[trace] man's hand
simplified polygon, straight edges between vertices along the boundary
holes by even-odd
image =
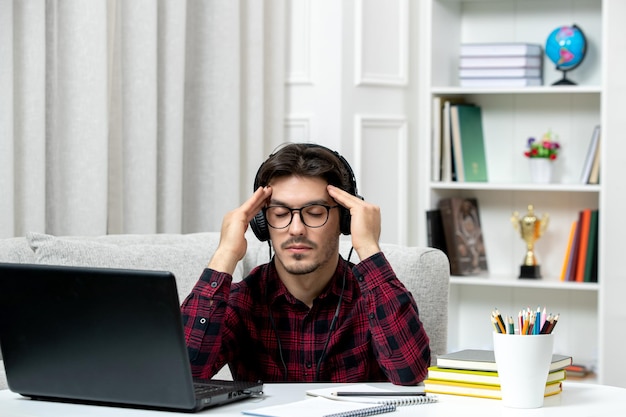
[[[254,217],[264,206],[266,202],[271,195],[271,187],[259,187],[249,199],[238,208],[227,213],[223,219],[219,245],[209,263],[208,267],[216,271],[233,274],[237,264],[245,255],[247,250],[247,242],[244,235],[247,230],[249,223]]]
[[[341,189],[328,184],[327,189],[331,197],[339,204],[348,209],[351,215],[351,229],[352,245],[357,252],[361,260],[381,251],[378,243],[381,231],[381,219],[380,208],[357,197]]]

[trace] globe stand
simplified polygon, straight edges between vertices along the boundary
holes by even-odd
[[[566,74],[567,76],[567,72],[566,70],[562,70],[563,76],[560,80],[557,81],[552,84],[553,86],[560,85],[577,85],[576,83],[568,79],[567,80]]]

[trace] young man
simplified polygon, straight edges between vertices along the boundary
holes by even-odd
[[[351,167],[339,154],[319,145],[307,144],[288,144],[270,156],[260,167],[255,180],[255,192],[243,205],[227,214],[223,220],[220,242],[207,268],[182,306],[186,338],[194,377],[210,378],[227,362],[235,380],[278,382],[330,381],[336,382],[388,381],[404,385],[417,384],[425,378],[430,361],[429,340],[420,321],[415,300],[398,279],[378,245],[381,226],[380,208],[359,198]],[[259,238],[270,242],[275,254],[269,263],[257,267],[241,282],[232,284],[232,275],[238,261],[244,257],[248,246],[244,235],[249,225]],[[361,261],[355,265],[339,256],[340,233],[351,234],[352,245]]]

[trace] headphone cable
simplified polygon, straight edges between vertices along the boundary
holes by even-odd
[[[325,357],[328,345],[338,318],[343,298],[345,288],[347,271],[349,267],[349,262],[351,258],[352,254],[354,248],[352,246],[349,252],[347,261],[348,265],[345,267],[342,279],[342,286],[339,298],[335,312],[328,331],[328,336],[326,340],[321,354],[316,366],[315,382],[319,382],[319,375],[322,362]]]
[[[318,382],[321,365],[325,357],[332,333],[337,322],[344,294],[345,289],[347,272],[349,267],[349,263],[354,249],[352,246],[348,255],[347,263],[342,276],[342,286],[339,298],[334,315],[328,330],[328,336],[326,340],[321,354],[316,365],[315,377],[315,381]],[[284,371],[285,381],[288,382],[288,368],[284,359],[282,345],[275,322],[270,304],[268,299],[267,307],[268,306],[269,317],[271,326],[275,334],[278,346],[280,361]],[[271,244],[270,246],[270,254],[271,252]]]
[[[284,372],[284,376],[285,382],[288,382],[288,368],[284,359],[282,346],[281,342],[275,322],[273,316],[272,312],[271,307],[268,302],[269,317],[271,324],[275,334],[278,346],[280,360],[283,367]]]

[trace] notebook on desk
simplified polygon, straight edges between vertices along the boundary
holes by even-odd
[[[142,408],[193,411],[242,399],[261,393],[263,384],[215,380],[193,381],[184,336],[178,296],[174,276],[168,272],[19,264],[0,264],[0,341],[9,387],[12,391],[31,398],[58,401],[117,405]],[[205,392],[203,397],[196,397],[196,389]]]

